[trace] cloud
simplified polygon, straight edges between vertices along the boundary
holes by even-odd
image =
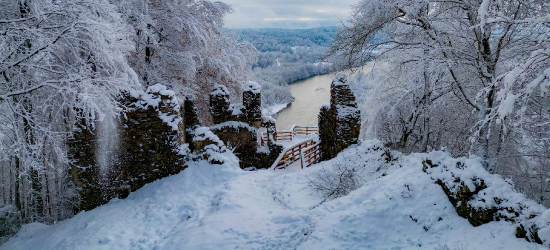
[[[226,18],[226,27],[231,28],[310,28],[324,26],[335,26],[339,24],[339,20],[347,18],[351,10],[351,5],[356,4],[360,0],[221,0],[233,7],[235,13],[229,14]]]

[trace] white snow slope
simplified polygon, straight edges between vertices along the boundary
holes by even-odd
[[[73,218],[53,225],[33,224],[24,226],[19,234],[0,247],[1,250],[38,249],[214,249],[447,249],[512,249],[516,250],[547,249],[542,246],[514,237],[515,227],[509,222],[493,222],[477,227],[471,226],[466,219],[460,218],[440,187],[423,171],[419,155],[400,156],[397,164],[387,165],[379,153],[367,150],[377,141],[368,141],[342,152],[335,160],[315,165],[303,170],[296,166],[285,170],[241,171],[236,164],[217,166],[199,163],[174,176],[163,179],[147,185],[124,200],[115,200],[92,211],[80,213]],[[336,162],[361,165],[364,185],[346,196],[327,201],[318,206],[323,199],[308,187],[309,180],[316,172]]]

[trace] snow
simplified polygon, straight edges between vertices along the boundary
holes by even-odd
[[[147,92],[152,93],[159,93],[159,94],[171,97],[175,96],[175,92],[173,91],[167,90],[167,87],[161,84],[157,84],[150,86],[147,91]]]
[[[264,115],[270,116],[275,115],[284,109],[288,107],[290,103],[279,103],[281,104],[276,104],[268,106],[262,110]]]
[[[216,84],[213,89],[213,91],[209,94],[213,96],[217,96],[219,95],[224,96],[228,95],[229,91],[228,91],[227,87],[224,86],[219,84]]]
[[[179,102],[175,96],[175,92],[167,89],[167,87],[161,84],[154,84],[156,85],[149,86],[145,92],[136,90],[131,90],[130,94],[132,97],[140,99],[136,104],[139,108],[147,109],[149,107],[158,108],[161,102],[168,104],[167,106],[171,108],[174,112],[173,114],[168,114],[164,113],[159,110],[158,115],[160,119],[176,131],[179,129],[179,124],[184,120],[180,117],[177,117],[176,113],[179,112],[180,107]],[[164,101],[161,96],[165,97]]]
[[[143,108],[152,107],[157,107],[162,100],[159,95],[165,96],[169,98],[166,102],[175,104],[179,107],[178,101],[175,96],[175,92],[167,89],[167,87],[161,84],[154,84],[156,85],[149,86],[145,92],[140,93],[136,91],[130,93],[134,96],[137,95],[142,99],[140,103]]]
[[[257,130],[256,128],[249,125],[248,123],[236,121],[229,121],[222,123],[214,125],[215,126],[209,127],[213,130],[220,130],[224,128],[232,128],[234,129],[239,130],[242,128],[246,129],[249,131],[254,132]]]
[[[73,218],[48,227],[37,223],[24,226],[18,236],[0,247],[1,250],[8,249],[12,250],[21,249],[133,249],[181,249],[174,242],[182,235],[189,237],[190,228],[198,226],[205,213],[207,214],[217,193],[227,181],[244,173],[235,164],[211,165],[203,161],[193,164],[179,174],[154,182],[131,194],[127,199],[121,200],[116,199],[105,205],[88,212],[81,212]]]
[[[479,25],[482,31],[485,32],[485,25],[487,21],[488,11],[491,0],[483,0],[478,10],[478,14],[480,23]]]
[[[276,119],[271,116],[267,115],[263,115],[263,122],[269,122],[274,124],[276,123]]]
[[[233,116],[235,116],[242,115],[243,113],[242,111],[245,109],[243,104],[230,104],[229,110],[231,111]]]
[[[312,66],[318,67],[316,66],[320,66],[329,67],[333,65],[333,64],[329,62],[317,62],[312,64],[314,65]]]
[[[251,92],[255,94],[260,94],[261,92],[261,87],[258,83],[250,81],[243,85],[243,92]]]
[[[333,78],[332,83],[332,84],[337,85],[347,85],[347,77],[345,73],[344,72],[340,72]]]
[[[341,105],[336,105],[337,113],[338,118],[342,119],[352,117],[358,118],[360,116],[359,109],[356,107]]]
[[[392,151],[394,161],[386,162],[381,141],[364,141],[360,145],[352,146],[330,161],[317,164],[303,170],[297,165],[293,165],[284,170],[241,171],[236,162],[229,161],[221,165],[211,165],[204,161],[194,162],[179,174],[152,183],[133,193],[126,200],[114,200],[103,206],[88,212],[82,212],[73,218],[51,226],[36,224],[26,225],[18,235],[2,246],[0,250],[39,249],[292,249],[523,249],[546,249],[541,246],[515,237],[515,224],[503,221],[490,223],[476,227],[471,226],[467,220],[459,217],[441,188],[434,183],[433,176],[422,171],[422,161],[429,157],[451,162],[455,161],[447,153],[416,154],[405,156]],[[309,179],[323,169],[332,167],[336,163],[360,166],[359,176],[363,185],[345,196],[323,202],[325,198],[309,189]],[[472,173],[490,179],[487,173],[474,167]],[[550,212],[546,212],[540,217],[549,222]],[[462,159],[475,166],[477,159]],[[202,132],[209,133],[205,127]]]

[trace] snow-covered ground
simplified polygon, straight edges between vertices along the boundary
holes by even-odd
[[[281,111],[286,108],[291,104],[289,103],[279,103],[281,104],[277,104],[269,106],[268,106],[265,108],[263,108],[263,114],[267,116],[275,116]]]
[[[37,224],[25,225],[18,235],[0,247],[1,250],[34,249],[234,249],[469,249],[547,249],[541,246],[515,237],[515,227],[509,222],[493,222],[477,227],[471,226],[467,220],[459,217],[441,188],[423,171],[420,155],[402,156],[393,164],[387,164],[379,151],[369,150],[377,141],[368,141],[344,151],[336,159],[301,170],[298,165],[282,170],[241,171],[236,164],[214,166],[199,162],[177,175],[154,182],[133,193],[126,200],[114,200],[108,204],[88,212],[83,212],[71,219],[52,226]],[[330,168],[331,164],[354,164],[360,166],[363,186],[345,196],[324,202],[321,195],[313,193],[309,186],[310,180],[314,175],[325,168]]]

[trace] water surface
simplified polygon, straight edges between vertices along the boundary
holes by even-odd
[[[318,126],[318,116],[320,108],[322,105],[330,101],[330,86],[334,75],[331,74],[316,76],[290,84],[289,87],[292,95],[295,99],[290,107],[280,112],[276,119],[277,120],[276,125],[278,130],[283,130],[292,125],[293,124],[311,126]]]

